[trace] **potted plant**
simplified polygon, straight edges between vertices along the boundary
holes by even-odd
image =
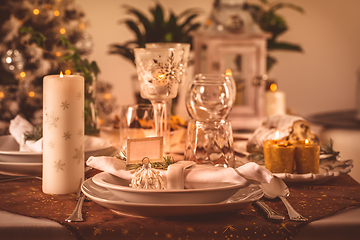
[[[194,8],[188,9],[177,15],[170,10],[168,19],[165,17],[165,13],[162,6],[157,2],[154,6],[149,8],[151,18],[149,18],[144,14],[135,8],[128,5],[123,5],[123,7],[130,16],[135,17],[136,20],[129,18],[121,20],[120,23],[125,25],[135,34],[135,39],[127,41],[122,44],[111,44],[109,54],[118,54],[133,62],[134,64],[134,54],[133,49],[139,47],[145,47],[145,43],[158,42],[168,42],[191,43],[192,41],[191,33],[196,30],[202,25],[199,23],[194,21],[199,15],[201,11]]]

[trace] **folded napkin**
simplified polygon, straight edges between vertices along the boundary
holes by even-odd
[[[25,142],[24,134],[26,131],[30,131],[33,129],[33,125],[28,121],[26,119],[19,115],[18,114],[15,118],[10,121],[9,130],[10,133],[14,138],[19,145],[20,147],[19,151],[26,151],[41,152],[42,150],[42,138],[37,141],[30,140],[26,141]]]
[[[168,170],[159,170],[167,184],[167,189],[180,189],[189,188],[197,183],[229,183],[240,184],[245,186],[255,182],[269,183],[273,175],[266,169],[253,162],[250,162],[235,169],[229,168],[215,167],[211,165],[199,165],[189,161],[180,161],[169,166]],[[102,157],[89,157],[86,163],[89,166],[105,172],[108,172],[123,179],[130,180],[134,177],[134,171],[127,171],[125,162],[115,157],[100,156]]]

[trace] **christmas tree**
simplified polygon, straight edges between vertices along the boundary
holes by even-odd
[[[91,38],[85,31],[86,25],[84,12],[75,4],[74,0],[0,0],[0,55],[1,59],[0,70],[0,135],[7,134],[9,121],[20,113],[34,125],[42,124],[42,88],[43,76],[51,74],[59,74],[61,70],[66,74],[91,70],[89,74],[99,73],[95,62],[90,63],[83,58],[92,50]],[[84,75],[86,83],[88,78]],[[92,84],[92,81],[87,83]]]

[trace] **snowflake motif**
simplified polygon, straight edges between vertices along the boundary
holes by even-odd
[[[61,107],[62,108],[64,109],[62,110],[68,109],[69,109],[70,102],[69,104],[66,100],[65,102],[62,102]]]
[[[98,228],[94,227],[94,233],[93,231],[94,236],[99,235],[102,233],[101,228]]]
[[[191,227],[187,227],[186,232],[194,232],[195,233],[194,229]]]
[[[49,113],[51,114],[46,113],[45,116],[45,123],[48,124],[48,129],[50,129],[52,127],[57,128],[57,123],[59,119],[59,117],[56,117],[54,113],[54,112]]]
[[[223,233],[224,233],[228,230],[233,231],[238,231],[233,227],[235,226],[228,224],[230,225],[225,226]]]
[[[81,145],[79,148],[75,148],[75,156],[74,154],[73,158],[78,160],[78,163],[80,163],[84,155],[83,148]]]
[[[58,172],[60,170],[64,170],[64,168],[62,168],[66,165],[63,163],[62,163],[61,159],[57,161],[54,161],[54,166],[52,167],[56,168],[56,172]]]
[[[123,229],[122,232],[123,235],[125,236],[129,234],[129,230],[125,229]]]
[[[69,131],[65,132],[67,133],[64,132],[63,136],[64,140],[67,140],[71,138],[71,135]]]
[[[180,78],[177,78],[182,74],[183,70],[183,64],[181,63],[175,63],[174,60],[174,53],[172,52],[171,51],[170,55],[167,60],[167,63],[160,63],[155,59],[153,59],[154,63],[156,64],[158,68],[158,72],[157,77],[153,78],[155,79],[150,80],[150,83],[161,83],[166,84],[167,93],[170,94],[171,88],[173,83],[180,83]]]
[[[77,92],[76,98],[79,100],[82,98],[82,93],[81,92]]]
[[[167,239],[172,239],[172,234],[170,233],[165,233],[166,240]]]
[[[78,136],[81,137],[84,133],[82,129],[78,131]]]
[[[55,147],[53,142],[51,141],[48,142],[48,147],[53,149]]]

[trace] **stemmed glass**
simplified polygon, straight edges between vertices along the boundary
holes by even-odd
[[[183,74],[184,62],[184,53],[183,49],[167,48],[135,48],[134,50],[135,62],[138,75],[138,79],[140,84],[140,91],[141,97],[150,100],[154,108],[155,127],[157,136],[164,136],[163,131],[164,110],[166,101],[174,98],[177,96],[179,84]],[[166,132],[170,129],[164,129]]]
[[[145,46],[147,48],[169,48],[182,49],[184,54],[183,63],[183,68],[182,70],[183,72],[180,79],[179,87],[182,87],[185,81],[186,76],[186,72],[188,64],[188,61],[190,53],[190,49],[191,45],[188,43],[165,42],[164,42],[156,42],[152,43],[146,43]],[[165,144],[164,149],[166,152],[170,152],[171,148],[170,143],[170,128],[171,122],[172,103],[172,99],[166,101],[165,105],[166,105],[165,109],[164,118],[164,129],[166,129],[166,133],[164,136],[164,142],[169,144]]]
[[[189,84],[187,91],[185,100],[186,102],[186,107],[189,114],[193,119],[201,121],[209,121],[225,119],[228,115],[235,101],[236,94],[235,91],[235,83],[233,77],[229,74],[197,74],[192,80]]]
[[[234,80],[230,74],[197,74],[189,84],[186,96],[186,107],[189,114],[193,119],[189,122],[185,150],[185,160],[191,160],[200,163],[210,163],[216,166],[231,167],[235,165],[233,150],[233,143],[231,122],[226,120],[229,113],[235,100],[235,84]]]

